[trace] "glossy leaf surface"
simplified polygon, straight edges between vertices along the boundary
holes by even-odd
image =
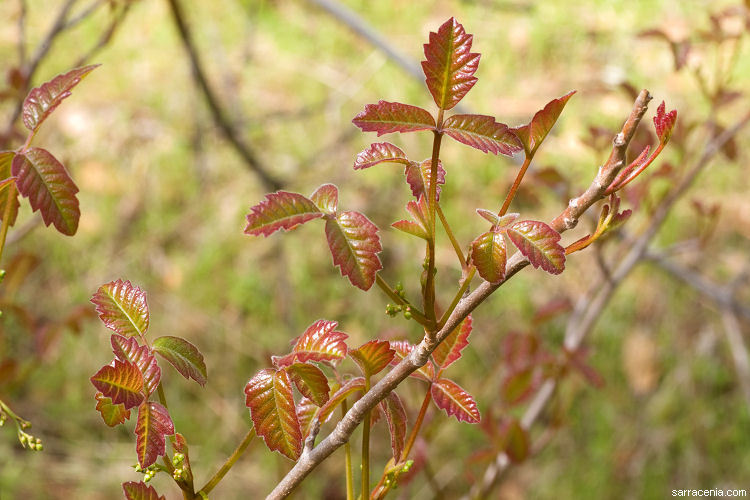
[[[338,323],[334,321],[322,320],[318,320],[308,327],[304,333],[298,338],[293,348],[292,357],[294,361],[305,363],[310,361],[335,363],[341,360],[346,356],[348,348],[346,344],[347,334],[335,330]]]
[[[297,406],[297,410],[298,420],[300,424],[301,432],[303,441],[308,437],[314,420],[320,409],[314,402],[304,396]]]
[[[457,420],[471,423],[478,423],[480,420],[480,414],[475,401],[471,395],[450,379],[440,379],[431,385],[431,392],[433,400],[437,407],[445,411],[450,416],[454,416]]]
[[[135,482],[131,481],[122,484],[123,489],[126,500],[165,500],[165,496],[160,496],[153,487],[143,482]]]
[[[319,209],[321,211],[328,215],[335,217],[338,207],[338,190],[336,186],[332,184],[323,184],[311,195],[310,199]]]
[[[171,364],[181,375],[187,379],[191,378],[202,386],[207,382],[207,370],[203,356],[196,346],[186,340],[179,337],[169,336],[164,336],[158,338],[153,341],[152,346],[153,350]]]
[[[328,401],[330,389],[325,374],[317,367],[308,363],[293,363],[285,368],[291,380],[303,396],[314,402],[317,406],[321,407]]]
[[[355,170],[365,169],[381,163],[390,163],[407,164],[409,161],[402,150],[396,146],[387,142],[374,143],[359,153],[355,159],[354,166]]]
[[[325,230],[334,265],[339,267],[342,275],[347,277],[354,286],[366,291],[373,285],[377,271],[383,267],[377,254],[382,250],[379,237],[377,233],[378,229],[366,216],[357,212],[348,211],[340,213],[336,218],[327,219]]]
[[[445,134],[462,143],[477,149],[485,153],[501,154],[511,156],[522,149],[519,139],[507,125],[496,122],[494,117],[485,115],[452,115],[443,123],[443,130]]]
[[[138,405],[144,400],[144,396],[142,392],[144,383],[142,374],[138,367],[133,363],[116,359],[111,365],[104,366],[95,374],[90,379],[92,383],[105,397],[109,397],[113,404],[123,404],[125,409],[129,409]]]
[[[666,143],[671,136],[673,128],[676,122],[677,116],[677,111],[673,110],[668,113],[666,113],[664,100],[658,107],[656,114],[653,119],[657,135],[661,143]]]
[[[148,395],[152,394],[156,389],[160,380],[161,372],[160,368],[152,352],[148,346],[140,346],[135,337],[126,337],[115,334],[111,335],[111,344],[115,355],[117,359],[135,364],[139,369],[143,377],[143,383]]]
[[[434,129],[436,125],[433,117],[429,112],[419,107],[400,103],[380,100],[377,104],[369,104],[351,121],[364,132],[376,132],[378,136],[396,132],[411,132]]]
[[[166,437],[175,433],[173,422],[166,408],[158,403],[150,401],[147,401],[139,406],[138,416],[134,432],[136,436],[136,450],[139,465],[143,468],[153,465],[159,456],[164,456],[166,449]]]
[[[323,216],[323,215],[314,202],[301,194],[283,191],[267,194],[265,199],[251,208],[251,212],[247,216],[247,225],[244,231],[246,234],[267,236],[281,229],[290,230],[301,224]]]
[[[100,319],[106,327],[118,334],[125,336],[144,335],[149,325],[149,311],[145,291],[129,282],[119,279],[100,286],[90,300],[95,306]]]
[[[506,246],[502,232],[488,231],[476,238],[471,245],[471,256],[472,262],[476,267],[477,271],[482,278],[491,283],[498,283],[504,279],[506,266]]]
[[[376,374],[383,370],[392,360],[395,355],[395,351],[390,346],[390,342],[375,339],[368,342],[356,349],[350,350],[348,354],[357,364],[366,376],[371,376]]]
[[[394,392],[390,392],[380,404],[380,406],[385,414],[388,425],[391,438],[391,444],[394,461],[398,462],[400,458],[405,444],[407,425],[407,415],[402,402],[398,395]]]
[[[125,408],[123,404],[114,404],[110,398],[105,396],[99,391],[95,396],[97,401],[96,410],[99,411],[105,424],[111,427],[124,423],[126,420],[130,418],[130,410]]]
[[[567,94],[553,100],[546,104],[544,108],[536,113],[532,119],[528,124],[512,129],[520,140],[527,155],[532,156],[544,140],[556,122],[567,102],[576,91],[572,91]]]
[[[405,167],[405,172],[406,180],[410,187],[413,195],[417,200],[421,196],[428,197],[431,171],[431,160],[427,159],[420,163],[414,162],[409,162]],[[439,200],[441,189],[440,185],[445,183],[445,171],[440,160],[438,163],[436,190],[437,200]]]
[[[565,268],[565,249],[559,245],[560,235],[544,222],[536,221],[522,221],[515,223],[507,228],[507,234],[513,243],[535,268],[540,268],[552,274],[560,274]]]
[[[434,360],[440,368],[445,369],[461,357],[461,352],[469,343],[468,338],[472,330],[472,317],[470,314],[446,337],[444,341],[440,343],[432,354]]]
[[[15,151],[2,151],[0,154],[0,179],[6,179],[11,178],[12,163],[15,156]],[[9,219],[9,226],[13,226],[16,220],[20,204],[18,200],[18,196],[17,194],[12,197]],[[5,213],[5,208],[7,200],[7,194],[5,191],[5,189],[0,190],[0,221]]]

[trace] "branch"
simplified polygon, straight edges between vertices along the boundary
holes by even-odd
[[[112,39],[127,15],[133,3],[128,1],[117,12],[112,18],[106,29],[102,32],[97,42],[87,53],[80,57],[74,66],[82,66],[107,45]],[[91,15],[97,8],[99,3],[95,3],[68,23],[68,27],[83,20],[87,16]]]

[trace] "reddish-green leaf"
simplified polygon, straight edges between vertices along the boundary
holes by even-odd
[[[398,463],[404,447],[406,437],[407,419],[407,415],[401,400],[395,392],[390,392],[380,404],[381,407],[385,414],[389,429],[391,438],[391,443],[394,461]]]
[[[411,201],[407,203],[407,210],[412,216],[415,222],[404,220],[398,221],[392,224],[392,227],[426,240],[429,239],[430,232],[428,220],[428,209],[426,196],[422,194],[417,201]]]
[[[335,217],[336,215],[338,204],[338,190],[336,186],[332,184],[323,184],[312,194],[310,199],[319,209],[321,211],[328,215]]]
[[[330,390],[326,376],[320,369],[313,365],[308,363],[293,363],[285,368],[290,378],[302,395],[311,400],[319,407],[323,406],[328,400]]]
[[[300,456],[302,449],[302,434],[293,398],[292,388],[286,370],[264,369],[251,379],[245,387],[246,401],[246,406],[250,408],[251,417],[258,435],[261,436],[270,450],[277,451],[291,459],[296,460]]]
[[[146,297],[146,292],[129,281],[119,279],[100,286],[90,301],[95,304],[99,317],[106,327],[123,336],[144,335],[149,325],[149,312]]]
[[[506,266],[506,246],[502,232],[488,231],[476,238],[471,245],[471,259],[481,277],[491,283],[498,283],[504,279]]]
[[[203,356],[197,347],[186,340],[178,337],[170,336],[164,336],[158,338],[153,341],[152,346],[153,350],[171,364],[181,375],[187,379],[191,378],[202,386],[207,382],[207,370]]]
[[[653,119],[657,135],[661,143],[666,143],[671,136],[673,128],[676,122],[677,116],[677,111],[673,110],[668,113],[665,112],[665,103],[664,101],[658,106],[656,115]]]
[[[99,411],[105,424],[111,427],[124,423],[130,416],[130,410],[125,408],[123,404],[114,404],[110,398],[105,396],[100,392],[97,392],[95,397],[97,401],[96,410]]]
[[[152,486],[150,486],[143,482],[131,482],[122,483],[122,485],[126,500],[165,500],[165,496],[160,496]]]
[[[368,342],[357,348],[348,352],[349,356],[357,363],[365,375],[369,377],[378,373],[386,367],[390,363],[396,353],[390,346],[389,342],[376,339]]]
[[[16,153],[13,151],[2,151],[0,154],[0,179],[17,179],[11,175],[11,166]],[[12,198],[9,219],[8,217],[9,226],[14,226],[20,205],[17,193]],[[4,187],[0,192],[0,221],[5,213],[5,208],[7,200],[7,194]]]
[[[401,220],[393,223],[392,226],[393,227],[408,234],[410,234],[426,240],[428,240],[428,234],[424,227],[417,223],[406,220]]]
[[[328,401],[321,409],[319,415],[320,422],[323,423],[328,420],[335,409],[350,395],[358,391],[364,391],[365,385],[365,381],[363,377],[356,377],[349,380],[337,391],[330,397]]]
[[[93,385],[105,396],[110,398],[113,404],[123,404],[125,409],[129,409],[138,405],[144,400],[144,396],[142,392],[144,385],[143,377],[139,368],[133,363],[116,359],[109,365],[104,366],[95,374],[90,379]]]
[[[347,277],[354,286],[366,291],[373,285],[377,271],[383,268],[377,254],[382,250],[379,237],[377,233],[378,229],[367,217],[360,213],[351,211],[341,213],[335,218],[331,218],[326,221],[325,230],[334,265],[340,267],[341,274]]]
[[[387,142],[374,143],[359,153],[356,158],[354,164],[354,169],[356,170],[368,168],[378,164],[387,162],[392,163],[407,164],[409,161],[402,150],[396,146]]]
[[[413,350],[415,346],[404,340],[397,341],[390,341],[390,347],[395,351],[395,355],[391,362],[392,365],[396,365],[400,361],[409,355],[409,353]],[[409,375],[427,381],[432,381],[434,377],[434,367],[431,361],[428,360],[428,362]]]
[[[314,420],[318,414],[320,409],[314,402],[304,396],[297,406],[297,410],[298,420],[300,424],[301,432],[303,441],[308,437]]]
[[[334,321],[322,320],[318,320],[307,328],[305,332],[298,338],[293,348],[291,358],[287,363],[281,362],[276,365],[280,367],[295,362],[305,363],[311,361],[318,362],[328,362],[335,363],[343,359],[347,355],[347,350],[346,340],[348,335],[335,329],[338,323]],[[288,359],[288,356],[280,359]]]
[[[511,372],[503,381],[501,387],[501,394],[504,401],[510,405],[515,405],[525,400],[533,393],[535,388],[533,382],[534,367],[530,366],[521,370]]]
[[[432,354],[434,360],[441,369],[445,369],[461,357],[461,352],[468,344],[468,338],[472,330],[472,318],[470,314],[440,343]]]
[[[246,234],[267,236],[280,229],[289,230],[309,221],[324,216],[314,202],[301,194],[283,191],[267,194],[265,200],[252,207],[250,212],[247,216],[247,225],[244,231]]]
[[[527,433],[521,426],[517,419],[513,419],[503,427],[501,434],[502,434],[503,448],[506,453],[512,462],[517,463],[524,461],[528,456],[530,448],[529,438]]]
[[[433,117],[429,112],[421,108],[396,102],[389,102],[381,100],[376,104],[369,104],[351,121],[364,132],[374,131],[379,136],[389,133],[400,132],[410,132],[434,129],[436,125]]]
[[[480,150],[485,153],[501,154],[510,156],[523,149],[518,138],[508,126],[502,123],[496,122],[494,117],[485,115],[452,115],[443,123],[443,131],[449,136],[462,143]]]
[[[512,223],[519,217],[519,213],[509,213],[502,216],[498,216],[495,212],[488,210],[479,208],[481,209],[476,209],[476,212],[482,217],[488,221],[493,224],[493,229],[499,229],[504,227]]]
[[[138,416],[134,432],[137,438],[136,443],[136,449],[138,461],[141,468],[145,468],[153,464],[159,456],[164,456],[166,449],[166,443],[165,436],[173,435],[175,432],[172,420],[166,408],[155,402],[147,401],[139,406]]]
[[[97,64],[74,69],[64,74],[59,75],[38,87],[31,90],[25,99],[23,105],[23,113],[22,117],[25,125],[30,131],[36,131],[41,124],[64,99],[71,95],[71,90],[89,73],[99,65]]]
[[[534,154],[556,122],[567,102],[576,91],[572,91],[561,97],[552,100],[541,110],[537,112],[528,124],[511,129],[519,138],[527,155],[530,156]]]
[[[457,420],[471,423],[478,423],[480,420],[480,414],[475,401],[471,395],[450,379],[439,379],[431,385],[431,392],[433,400],[437,407],[445,411],[450,416],[454,416]]]
[[[442,109],[450,109],[455,106],[476,83],[477,78],[473,76],[479,64],[480,54],[470,52],[474,36],[466,33],[462,25],[452,18],[440,26],[437,33],[431,32],[429,36],[429,43],[424,45],[424,50],[426,61],[421,62],[426,79],[426,83],[437,105]]]
[[[30,148],[23,153],[16,154],[12,162],[12,175],[17,177],[16,183],[19,191],[23,196],[28,198],[33,211],[39,210],[46,226],[53,224],[57,230],[66,235],[73,235],[77,230],[80,217],[79,203],[76,195],[78,189],[65,168],[52,154],[42,148]]]
[[[111,344],[115,355],[117,359],[135,364],[142,373],[144,385],[148,395],[152,394],[156,389],[160,380],[161,372],[160,368],[151,350],[148,346],[140,346],[135,337],[126,337],[115,334],[111,335]]]
[[[409,162],[405,167],[405,172],[406,180],[410,187],[413,195],[417,199],[421,196],[428,197],[431,172],[431,160],[427,159],[420,163],[414,162]],[[438,161],[437,179],[436,186],[436,199],[439,200],[441,189],[440,185],[445,183],[445,170],[443,169],[442,162]]]
[[[537,221],[522,221],[515,223],[507,228],[507,234],[513,243],[535,268],[540,268],[552,274],[560,274],[565,268],[565,249],[559,244],[560,234],[543,222]]]

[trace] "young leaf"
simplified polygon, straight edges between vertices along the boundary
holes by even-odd
[[[528,434],[521,426],[517,419],[513,419],[507,424],[503,426],[502,437],[504,450],[512,462],[519,463],[525,460],[528,456],[530,450],[530,446]]]
[[[99,317],[105,326],[118,334],[125,336],[144,335],[149,327],[149,312],[146,297],[146,292],[129,281],[118,280],[101,285],[90,300],[95,306]]]
[[[192,344],[186,340],[178,337],[170,336],[165,336],[157,338],[153,341],[152,346],[153,350],[171,364],[181,375],[187,379],[191,378],[204,387],[207,380],[207,370],[203,356],[199,350]]]
[[[396,364],[406,357],[415,347],[407,341],[401,340],[399,341],[390,341],[390,347],[395,351],[395,355],[391,362],[392,366]],[[428,360],[428,362],[409,375],[428,381],[432,381],[434,377],[434,367],[431,361]]]
[[[488,231],[476,238],[471,245],[471,259],[481,277],[491,283],[497,283],[503,280],[505,275],[506,263],[506,246],[502,232]]]
[[[551,101],[541,110],[537,112],[528,124],[511,129],[519,137],[527,156],[533,156],[552,128],[560,115],[567,102],[577,91],[572,91],[567,94]]]
[[[428,233],[426,229],[421,225],[417,223],[406,220],[401,220],[393,223],[392,226],[393,227],[408,234],[427,240],[429,239]]]
[[[44,149],[32,147],[22,153],[16,154],[12,162],[12,175],[18,178],[16,182],[19,193],[28,198],[33,211],[39,210],[46,226],[53,224],[58,231],[66,235],[74,235],[77,230],[80,217],[79,203],[76,195],[78,189],[65,168],[53,155]]]
[[[97,64],[74,69],[64,74],[59,75],[38,87],[31,90],[23,102],[22,116],[25,126],[30,130],[34,132],[38,129],[41,124],[64,99],[71,95],[71,91],[86,75],[100,65]]]
[[[142,373],[144,385],[147,395],[151,395],[156,389],[160,380],[161,372],[160,368],[151,350],[148,346],[140,346],[134,337],[127,338],[116,334],[111,335],[111,344],[115,355],[117,359],[135,364]]]
[[[478,423],[480,420],[480,414],[475,401],[471,395],[450,379],[439,379],[431,385],[431,392],[433,400],[437,407],[445,411],[450,416],[454,416],[457,420],[471,423]]]
[[[348,352],[349,356],[354,360],[367,377],[377,374],[389,364],[395,355],[395,351],[390,346],[389,342],[375,339],[370,341],[355,349]]]
[[[519,217],[519,213],[508,213],[501,217],[494,212],[489,210],[480,208],[475,211],[482,217],[488,221],[493,225],[493,229],[500,229],[512,223]]]
[[[328,400],[330,390],[326,376],[320,369],[313,365],[308,363],[293,363],[285,368],[291,380],[303,396],[313,401],[318,407],[322,407]]]
[[[515,223],[507,228],[507,234],[513,243],[535,268],[540,268],[552,274],[560,274],[565,269],[565,249],[559,245],[560,234],[543,222],[537,221],[523,221]]]
[[[480,150],[485,153],[501,154],[511,156],[522,149],[519,139],[507,125],[495,121],[494,117],[485,115],[452,115],[443,123],[443,131],[449,136],[462,143]]]
[[[447,110],[454,107],[476,83],[477,78],[473,76],[479,64],[480,54],[470,52],[474,35],[467,34],[462,25],[457,22],[454,17],[440,26],[437,33],[431,32],[429,36],[429,43],[424,45],[424,50],[426,61],[421,62],[426,79],[426,83],[437,105],[442,109]]]
[[[125,421],[130,418],[130,410],[125,408],[123,404],[114,404],[110,398],[105,396],[99,391],[95,396],[97,401],[96,410],[99,411],[105,424],[111,427],[124,423]]]
[[[327,421],[335,409],[350,395],[358,391],[364,391],[365,382],[363,377],[356,377],[349,380],[337,391],[330,397],[328,401],[321,409],[319,415],[320,422],[323,423]]]
[[[519,404],[533,394],[535,388],[534,379],[534,366],[529,366],[525,368],[517,371],[511,371],[504,379],[502,383],[500,392],[503,399],[507,404],[512,405]]]
[[[392,449],[394,462],[398,463],[404,447],[406,437],[407,419],[406,412],[399,396],[394,392],[390,392],[380,404],[383,411],[384,411],[390,432]]]
[[[122,483],[122,485],[126,500],[165,500],[165,496],[160,496],[152,486],[150,486],[143,482],[131,482]]]
[[[392,227],[426,240],[429,239],[430,232],[428,220],[428,214],[427,199],[426,195],[421,195],[417,201],[411,201],[407,203],[407,210],[412,216],[415,222],[404,220],[398,221],[392,224]]]
[[[310,432],[312,424],[320,409],[314,402],[304,396],[297,406],[297,414],[300,425],[303,442],[307,438]]]
[[[409,162],[404,152],[396,146],[387,142],[374,143],[359,153],[355,159],[354,166],[355,170],[365,169],[381,163],[387,162],[405,164]]]
[[[422,196],[428,196],[431,171],[431,159],[427,159],[420,163],[414,162],[409,162],[405,167],[405,172],[406,180],[410,187],[414,197],[418,199]],[[439,162],[437,174],[436,199],[439,200],[441,189],[440,185],[445,183],[445,171],[440,160]]]
[[[285,370],[263,369],[247,383],[244,391],[246,395],[246,406],[250,408],[251,417],[258,435],[261,436],[270,450],[279,452],[290,459],[295,460],[300,456],[302,449],[302,435],[293,398],[292,389],[288,375]]]
[[[657,135],[661,143],[663,144],[667,142],[671,136],[673,128],[676,122],[677,116],[677,111],[673,110],[668,113],[665,112],[665,103],[664,101],[658,106],[656,115],[653,119]]]
[[[377,271],[383,268],[377,255],[382,249],[379,237],[377,233],[378,229],[367,217],[360,213],[351,211],[341,213],[335,218],[327,219],[325,230],[334,265],[340,267],[341,274],[347,277],[354,286],[366,291],[373,285]]]
[[[11,174],[11,166],[16,153],[13,151],[2,151],[0,154],[0,179],[6,179],[13,178]],[[14,226],[20,205],[17,193],[12,198],[9,218],[8,222],[9,226]],[[7,200],[7,193],[5,193],[5,188],[0,191],[0,221],[5,213],[5,208]]]
[[[251,212],[246,216],[247,225],[244,231],[246,234],[267,236],[280,229],[289,230],[309,221],[324,216],[313,201],[300,194],[283,191],[267,194],[265,200],[250,208]]]
[[[439,367],[444,370],[454,362],[460,359],[462,350],[468,345],[468,338],[472,330],[472,316],[469,315],[446,337],[444,341],[439,344],[432,355],[434,360]]]
[[[338,323],[334,321],[322,320],[318,320],[307,328],[305,332],[298,338],[293,348],[291,362],[297,362],[304,363],[313,361],[316,362],[325,362],[336,363],[346,357],[347,351],[346,339],[349,338],[347,334],[335,330]],[[278,365],[279,367],[284,366],[284,363]],[[280,359],[286,359],[286,357]]]
[[[139,405],[144,400],[144,396],[142,392],[144,383],[140,369],[133,363],[116,359],[111,365],[105,365],[95,374],[90,379],[93,385],[105,396],[110,398],[113,404],[123,404],[126,410]]]
[[[172,420],[166,408],[155,402],[147,401],[139,406],[138,416],[134,432],[137,438],[136,443],[136,449],[138,461],[141,468],[145,468],[153,464],[159,456],[163,456],[166,451],[166,443],[165,436],[173,435],[175,432]]]
[[[374,131],[379,136],[389,133],[400,132],[411,132],[423,130],[431,130],[435,128],[435,120],[429,112],[421,108],[396,102],[389,102],[381,100],[376,104],[367,104],[363,110],[351,121],[364,132]]]
[[[312,194],[310,198],[319,209],[321,211],[327,215],[335,217],[336,215],[338,204],[338,190],[336,186],[332,184],[323,184]]]

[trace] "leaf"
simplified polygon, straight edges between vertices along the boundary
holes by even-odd
[[[529,397],[533,393],[535,388],[533,382],[533,365],[518,371],[512,371],[509,375],[505,377],[502,383],[500,392],[504,401],[510,405],[514,405],[520,403]]]
[[[400,361],[406,357],[413,350],[415,346],[404,340],[398,341],[390,341],[390,347],[395,351],[395,355],[391,362],[392,365],[396,365]],[[431,361],[429,359],[427,363],[409,375],[430,382],[434,377],[434,367]]]
[[[427,231],[424,227],[417,223],[406,220],[401,220],[393,223],[392,226],[393,227],[408,234],[410,234],[426,240],[430,239],[429,238]]]
[[[111,427],[124,423],[126,420],[130,418],[130,410],[125,408],[123,404],[114,404],[110,398],[105,396],[99,391],[95,396],[97,401],[96,410],[99,411],[105,424]]]
[[[471,259],[481,277],[491,283],[499,283],[504,279],[506,266],[506,246],[502,232],[488,231],[476,238],[471,245]]]
[[[405,167],[405,172],[406,180],[410,187],[413,195],[417,199],[421,196],[428,197],[431,171],[431,160],[427,159],[420,163],[414,162],[409,162]],[[437,181],[436,192],[436,200],[439,200],[441,189],[440,185],[445,183],[445,170],[443,169],[442,162],[438,161]]]
[[[122,483],[122,485],[126,500],[165,500],[165,496],[160,496],[152,486],[150,486],[143,482],[131,482]]]
[[[71,95],[71,90],[86,76],[98,66],[98,64],[74,69],[64,74],[59,75],[38,87],[31,90],[23,102],[22,116],[25,126],[35,133],[41,124],[54,110],[64,99]]]
[[[320,369],[313,365],[308,363],[293,363],[285,368],[291,380],[303,396],[313,401],[317,406],[322,407],[328,400],[330,390],[326,376]]]
[[[468,338],[472,330],[472,318],[470,314],[439,344],[432,354],[437,366],[444,370],[461,357],[461,352],[468,344]]]
[[[477,78],[473,76],[479,64],[480,54],[470,52],[474,35],[467,34],[462,26],[453,17],[438,28],[438,33],[431,32],[429,36],[429,43],[424,45],[424,51],[426,60],[421,63],[426,79],[426,83],[437,105],[442,109],[446,110],[454,107],[476,83]]]
[[[365,291],[370,289],[375,280],[376,272],[383,267],[377,255],[382,249],[379,237],[377,233],[378,229],[367,217],[360,213],[351,211],[341,213],[335,218],[327,219],[325,229],[328,244],[333,258],[333,265],[340,267],[342,275],[348,277],[353,285]]]
[[[363,377],[356,377],[349,380],[337,391],[330,397],[328,401],[321,409],[319,415],[320,422],[323,423],[329,419],[333,411],[350,395],[358,391],[364,391],[365,385],[365,381]]]
[[[113,404],[123,404],[126,410],[139,405],[144,400],[144,396],[142,392],[144,383],[142,374],[138,367],[133,363],[116,359],[111,365],[105,365],[95,374],[90,379],[93,385],[105,396],[110,398]]]
[[[532,119],[528,124],[510,129],[519,137],[527,156],[533,156],[556,122],[568,101],[576,91],[572,91],[567,94],[553,100],[546,104],[544,108],[536,113]]]
[[[312,194],[310,198],[320,211],[328,215],[335,217],[336,215],[338,204],[338,190],[336,186],[332,184],[323,184]]]
[[[246,406],[250,409],[251,417],[258,435],[262,437],[268,448],[273,451],[278,451],[285,456],[293,460],[299,459],[302,449],[302,439],[301,430],[296,411],[290,381],[286,371],[271,369],[263,369],[247,383],[244,391],[246,395]]]
[[[391,438],[391,444],[394,462],[398,463],[402,453],[405,444],[407,423],[407,415],[401,400],[395,392],[390,392],[380,404],[385,414],[389,429]]]
[[[676,122],[677,116],[677,111],[673,110],[668,113],[665,113],[665,102],[664,101],[658,106],[656,115],[653,119],[657,135],[661,143],[666,143],[671,136],[673,128]]]
[[[471,423],[478,423],[480,420],[480,414],[475,401],[471,395],[450,379],[440,379],[431,384],[431,392],[433,400],[437,407],[445,411],[450,416],[454,416],[457,420]]]
[[[517,419],[513,419],[509,423],[505,425],[502,432],[503,436],[503,448],[506,453],[512,462],[517,463],[524,461],[528,457],[530,448],[529,438],[527,433],[521,426]]]
[[[138,416],[134,432],[137,438],[136,443],[136,449],[138,461],[141,468],[145,468],[153,464],[159,456],[163,456],[166,451],[166,443],[165,436],[172,435],[175,433],[173,422],[166,408],[155,402],[147,401],[139,406]]]
[[[495,117],[484,115],[460,114],[450,116],[443,124],[443,132],[459,142],[475,148],[485,153],[501,154],[511,156],[522,149],[521,143],[514,133],[507,125],[495,121]]]
[[[297,406],[297,414],[300,425],[302,437],[303,441],[309,436],[312,426],[314,420],[319,413],[320,408],[312,401],[304,396]]]
[[[508,236],[521,253],[528,258],[530,263],[536,268],[540,268],[552,274],[561,274],[565,267],[565,249],[559,245],[560,234],[543,222],[537,221],[521,221],[513,224],[506,229]]]
[[[171,364],[181,375],[187,379],[191,378],[204,387],[207,380],[207,371],[203,355],[195,346],[186,340],[178,337],[170,336],[164,336],[158,338],[153,341],[152,346],[153,350]]]
[[[485,209],[476,209],[476,212],[482,217],[492,224],[493,224],[493,229],[499,229],[504,227],[512,223],[519,217],[519,213],[509,213],[502,216],[498,216],[495,212]]]
[[[421,195],[417,201],[409,201],[406,207],[415,222],[404,220],[398,221],[392,224],[393,227],[409,234],[428,240],[431,232],[428,220],[428,212],[427,199],[425,195]]]
[[[0,154],[0,179],[6,179],[13,178],[11,175],[11,166],[16,153],[13,151],[2,151]],[[18,196],[17,194],[12,197],[11,203],[10,214],[8,222],[11,227],[15,224],[20,204],[18,200]],[[0,221],[5,213],[5,208],[7,200],[7,195],[4,188],[0,192]]]
[[[44,149],[31,147],[23,153],[16,154],[12,162],[12,175],[18,178],[16,182],[19,193],[28,198],[33,211],[39,210],[46,226],[53,224],[58,231],[66,235],[74,235],[77,230],[80,217],[79,203],[76,195],[78,189],[65,168],[53,155]]]
[[[436,125],[433,117],[428,111],[415,106],[394,102],[380,101],[376,104],[367,104],[363,110],[351,121],[364,132],[374,131],[379,136],[389,133],[400,132],[411,132],[423,130],[433,130]]]
[[[375,339],[370,341],[355,349],[348,352],[349,356],[354,360],[366,376],[369,377],[378,373],[386,367],[387,367],[395,355],[395,351],[391,348],[389,342]]]
[[[374,143],[359,153],[355,159],[354,166],[355,170],[365,169],[381,163],[394,163],[407,164],[409,161],[402,150],[396,146],[387,142]]]
[[[283,191],[267,194],[265,200],[252,207],[250,213],[246,216],[247,225],[244,231],[246,234],[267,236],[281,229],[289,231],[299,225],[323,216],[323,214],[318,208],[313,201],[300,194]]]
[[[335,330],[338,323],[334,321],[318,320],[307,328],[305,332],[298,338],[293,348],[291,355],[280,358],[276,358],[275,362],[279,368],[295,362],[305,363],[310,361],[335,363],[345,358],[348,350],[346,343],[347,334]]]
[[[101,285],[90,300],[95,306],[100,319],[106,327],[118,334],[125,336],[144,335],[149,327],[149,312],[146,297],[146,292],[129,281],[118,280]]]
[[[161,372],[160,368],[151,350],[148,346],[140,346],[134,337],[127,338],[116,334],[111,335],[111,344],[116,358],[124,362],[126,361],[135,364],[139,369],[143,377],[143,382],[147,392],[147,395],[151,395],[156,389],[160,380]]]

